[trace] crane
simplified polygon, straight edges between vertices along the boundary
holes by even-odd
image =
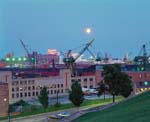
[[[27,47],[22,40],[20,40],[21,44],[26,52],[27,54],[28,59],[30,64],[33,65],[35,64],[35,60],[34,51],[33,54],[30,54],[27,48]]]
[[[83,48],[75,58],[71,55],[72,50],[69,50],[66,56],[63,60],[66,65],[70,70],[71,68],[71,75],[74,76],[75,76],[75,63],[78,58],[87,50],[89,51],[89,49],[88,49],[91,44],[93,43],[94,39],[92,39],[92,40],[85,44],[84,48]],[[92,54],[94,57],[96,56],[92,53]],[[90,52],[91,54],[91,51]]]
[[[143,68],[140,70],[145,70],[146,66],[146,63],[147,65],[149,63],[149,59],[150,55],[147,54],[146,48],[146,44],[143,44],[138,56],[137,55],[134,59],[135,63],[141,66]]]
[[[28,57],[29,57],[30,54],[26,46],[22,40],[20,40],[21,43],[26,52]]]

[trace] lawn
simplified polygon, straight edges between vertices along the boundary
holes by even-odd
[[[58,107],[54,106],[55,105],[50,106],[46,109],[45,109],[41,107],[40,108],[36,108],[36,107],[35,105],[32,109],[28,109],[28,107],[26,111],[21,113],[20,115],[12,116],[10,117],[13,118],[28,116],[38,114],[50,112],[62,110],[75,108],[75,107],[74,105],[70,103],[71,104],[63,104]],[[113,102],[112,101],[112,98],[108,98],[110,99],[102,100],[104,99],[89,100],[84,101],[84,103],[80,106],[82,107],[86,107],[86,108],[90,107],[94,107],[99,105],[103,105],[109,103]],[[119,101],[123,99],[122,97],[115,98],[117,99],[115,100]],[[0,121],[1,120],[7,119],[7,117],[0,117]]]
[[[110,108],[106,109],[102,111],[90,113],[84,115],[80,117],[73,121],[74,122],[150,122],[150,91],[149,91],[147,92],[146,92],[133,98],[126,101],[124,101]]]

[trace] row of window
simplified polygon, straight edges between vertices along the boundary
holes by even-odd
[[[27,83],[31,85],[34,84],[34,80],[30,80],[26,81],[27,80],[23,81],[19,81],[21,82],[17,81],[13,81],[12,84],[13,85],[19,85],[20,82],[20,85],[27,85]]]
[[[85,77],[83,81],[85,82],[88,81],[87,77],[86,79]],[[89,81],[93,81],[93,78],[89,78]],[[74,80],[76,79],[72,79],[72,82],[76,81]],[[79,82],[81,82],[81,79],[78,79]]]
[[[12,88],[12,92],[17,91],[26,91],[27,89],[30,90],[35,90],[35,86],[27,86],[29,87],[25,86],[26,87],[22,87],[18,88],[20,87]]]
[[[29,92],[21,93],[23,92],[19,93],[14,94],[16,93],[12,93],[12,98],[17,98],[21,97],[19,98],[26,97],[35,96],[39,96],[40,94],[40,92],[36,91],[38,92]],[[49,96],[50,95],[57,94],[62,93],[60,94],[64,93],[64,90],[62,89],[60,90],[52,90],[48,91]]]
[[[14,92],[14,91],[26,91],[28,89],[28,90],[35,90],[35,86],[28,86],[28,87],[26,86],[18,88],[20,87],[12,88],[12,92]],[[50,87],[50,88],[63,88],[63,84],[54,84],[54,85],[52,85],[52,87]],[[36,87],[36,90],[39,90],[43,88],[39,86],[39,87]],[[49,88],[49,87],[48,87]]]
[[[90,85],[89,87],[90,89],[93,88],[93,85]],[[88,88],[88,86],[83,86],[84,88]]]

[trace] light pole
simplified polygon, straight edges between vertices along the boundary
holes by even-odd
[[[7,98],[2,99],[5,101],[3,102],[7,102],[8,106],[8,122],[10,122],[10,117],[9,104],[9,100],[7,100]]]
[[[57,89],[56,95],[57,93],[56,99],[57,99],[56,103],[58,106],[58,93],[59,93]]]

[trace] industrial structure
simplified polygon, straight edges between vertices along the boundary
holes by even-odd
[[[104,65],[110,65],[115,63],[119,63],[122,67],[122,71],[127,73],[130,77],[132,81],[134,88],[134,93],[139,93],[145,90],[150,89],[150,75],[149,60],[149,56],[146,50],[146,45],[143,45],[139,55],[135,59],[135,60],[129,63],[122,60],[115,59],[115,60],[109,58],[109,57],[106,53],[104,58],[98,56],[96,57],[89,49],[94,40],[94,39],[85,44],[81,51],[74,56],[71,49],[66,54],[63,59],[64,63],[60,63],[60,53],[55,49],[49,49],[47,54],[40,54],[37,52],[30,53],[22,40],[20,41],[25,50],[28,55],[20,57],[15,58],[14,55],[8,56],[0,62],[0,82],[5,81],[2,83],[7,83],[9,90],[9,101],[16,101],[22,99],[26,100],[33,99],[37,99],[41,89],[44,85],[48,87],[49,97],[56,97],[57,93],[61,96],[68,95],[67,89],[71,89],[70,88],[73,81],[78,80],[82,87],[88,89],[97,88],[98,83],[104,79],[102,74]],[[90,61],[76,61],[82,56],[85,51],[88,51],[94,60]]]

